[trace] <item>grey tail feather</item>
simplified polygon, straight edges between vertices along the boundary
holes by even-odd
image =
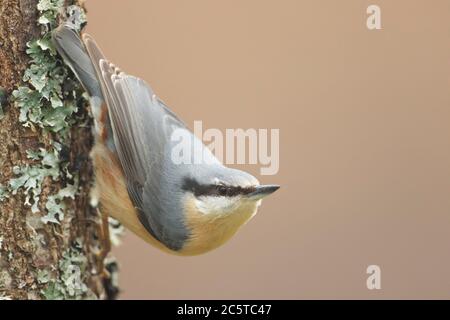
[[[58,53],[61,55],[65,62],[72,70],[91,98],[97,97],[103,100],[103,97],[99,81],[98,81],[94,67],[81,39],[77,31],[72,28],[70,23],[63,24],[53,31],[52,35],[52,39]]]
[[[101,121],[101,108],[104,98],[101,88],[101,84],[98,79],[94,66],[84,44],[81,39],[79,34],[68,21],[53,31],[52,35],[52,39],[57,51],[62,57],[64,61],[71,69],[90,97],[90,103],[95,125],[95,132],[98,134],[102,132],[103,128],[107,129],[108,134],[105,142],[109,149],[115,151],[115,143],[114,145],[112,130],[109,118],[105,121]]]

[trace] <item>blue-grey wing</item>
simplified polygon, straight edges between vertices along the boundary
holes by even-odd
[[[138,210],[140,221],[153,236],[170,248],[176,250],[180,249],[188,236],[184,223],[180,204],[170,198],[174,194],[168,194],[167,189],[171,179],[167,172],[167,151],[170,146],[172,133],[179,128],[186,130],[184,125],[156,96],[150,87],[142,80],[136,77],[128,75],[122,72],[106,60],[92,39],[88,37],[84,37],[86,47],[90,55],[100,80],[103,94],[107,104],[116,150],[126,178],[127,186],[130,197]]]

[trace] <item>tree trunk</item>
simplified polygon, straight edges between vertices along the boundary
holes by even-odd
[[[0,0],[0,85],[4,94],[0,119],[0,299],[70,299],[113,298],[117,291],[110,280],[113,265],[109,268],[109,277],[105,276],[103,264],[98,254],[104,245],[101,239],[101,222],[96,209],[90,205],[90,191],[94,180],[89,154],[93,141],[89,113],[80,86],[53,50],[49,41],[49,34],[59,21],[61,13],[70,5],[72,10],[81,10],[76,1],[52,0]],[[32,41],[40,38],[40,42]]]

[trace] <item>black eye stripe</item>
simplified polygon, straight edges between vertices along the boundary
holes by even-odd
[[[202,185],[198,183],[195,179],[187,178],[184,181],[182,188],[183,190],[192,192],[196,197],[205,196],[224,196],[231,197],[239,195],[243,195],[248,194],[256,190],[254,187],[245,188],[232,186],[218,185],[210,184],[212,185]]]

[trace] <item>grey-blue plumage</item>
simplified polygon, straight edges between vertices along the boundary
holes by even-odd
[[[174,252],[178,252],[186,249],[187,254],[196,254],[208,251],[222,244],[234,234],[240,226],[250,219],[255,214],[261,198],[276,190],[279,186],[259,186],[257,179],[247,173],[223,166],[210,151],[160,99],[156,97],[152,89],[141,79],[125,74],[108,61],[90,36],[84,34],[82,42],[78,33],[71,26],[69,22],[54,30],[53,39],[57,50],[76,75],[89,95],[97,131],[105,129],[107,133],[105,144],[119,160],[129,197],[143,226],[155,239]],[[173,151],[180,142],[180,138],[187,144],[189,152],[188,160],[180,163],[173,160]],[[107,108],[106,119],[103,111]]]
[[[107,102],[109,121],[111,126],[113,143],[125,174],[129,194],[140,215],[141,222],[154,237],[173,250],[179,250],[188,238],[189,232],[185,226],[182,214],[181,201],[174,201],[177,196],[170,188],[169,184],[182,184],[182,176],[171,176],[163,158],[169,156],[167,147],[170,143],[171,132],[178,128],[185,128],[184,124],[155,96],[152,90],[143,80],[121,73],[112,65],[108,62],[91,39],[86,39],[84,45],[77,33],[68,25],[64,25],[56,30],[53,34],[53,39],[58,51],[73,71],[91,97],[96,97]]]

